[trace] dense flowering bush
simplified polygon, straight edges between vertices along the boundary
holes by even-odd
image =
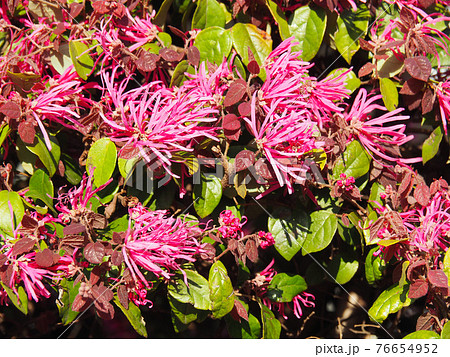
[[[448,65],[450,36],[448,1],[377,1],[179,0],[152,1],[126,0],[6,0],[0,8],[0,138],[2,161],[0,168],[0,331],[4,337],[43,336],[118,337],[151,336],[262,338],[297,337],[449,337],[450,211],[448,123],[450,112]]]

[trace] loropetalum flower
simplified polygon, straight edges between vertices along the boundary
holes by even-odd
[[[274,185],[271,189],[286,185],[289,193],[293,192],[292,182],[303,184],[306,179],[306,170],[304,166],[302,158],[304,154],[310,151],[321,147],[322,143],[315,138],[318,131],[305,112],[287,112],[286,110],[280,114],[277,114],[277,103],[273,103],[261,124],[258,118],[256,104],[256,95],[253,95],[251,106],[251,118],[243,118],[247,122],[250,133],[254,136],[257,145],[272,167],[278,181],[278,185]]]
[[[448,132],[447,125],[448,118],[450,117],[450,81],[444,81],[435,86],[435,90],[436,96],[438,100],[440,111],[440,115],[446,136]]]
[[[104,184],[97,188],[93,189],[93,173],[94,169],[90,168],[90,174],[84,174],[79,186],[71,188],[67,193],[59,193],[57,198],[58,202],[55,204],[55,208],[60,212],[58,219],[65,224],[72,222],[76,222],[89,223],[93,218],[92,207],[94,203],[96,193],[100,191],[110,183],[112,179],[109,180]]]
[[[258,231],[257,235],[260,242],[260,246],[262,249],[266,249],[271,246],[275,244],[275,241],[272,234],[270,232]]]
[[[181,264],[196,261],[196,254],[206,253],[206,252],[196,238],[202,230],[196,226],[192,227],[178,218],[168,217],[166,211],[151,211],[139,204],[129,210],[129,226],[125,236],[122,252],[125,262],[135,282],[139,282],[149,289],[150,285],[143,271],[151,272],[158,277],[169,279],[174,272],[181,269]]]
[[[301,60],[301,52],[295,52],[293,47],[296,43],[292,37],[282,42],[278,47],[271,52],[265,61],[264,66],[267,76],[266,80],[263,84],[258,92],[258,98],[260,103],[266,112],[270,112],[275,103],[280,112],[285,110],[302,112],[305,111],[311,113],[311,119],[318,122],[320,126],[332,117],[332,113],[344,110],[336,105],[335,102],[339,102],[348,97],[349,91],[345,86],[345,79],[350,70],[333,77],[327,77],[320,81],[308,74],[308,70],[312,65]]]
[[[121,28],[121,32],[119,36],[123,41],[128,42],[133,44],[127,48],[132,51],[150,42],[154,41],[160,31],[158,27],[151,22],[154,17],[156,13],[154,10],[151,14],[147,14],[146,18],[142,19],[135,15],[131,15],[127,7],[126,10],[126,15],[130,21],[125,28],[125,26],[120,26],[121,22],[117,23]]]
[[[233,239],[242,238],[244,234],[242,231],[242,227],[247,221],[247,219],[244,215],[241,220],[233,214],[231,210],[225,210],[220,213],[219,220],[220,227],[218,228],[218,232],[220,233],[222,238],[229,239]]]
[[[360,142],[367,150],[370,155],[376,160],[380,158],[389,162],[410,163],[421,162],[422,158],[409,158],[409,159],[394,157],[390,155],[389,146],[395,145],[400,146],[413,139],[413,135],[408,136],[404,133],[406,128],[406,124],[399,124],[400,121],[408,120],[410,116],[402,115],[398,115],[405,109],[399,108],[389,112],[384,106],[374,103],[383,97],[380,95],[369,95],[363,87],[357,95],[350,110],[343,113],[343,116],[349,126],[351,134],[351,138],[357,138]],[[387,113],[373,119],[371,115],[376,109]],[[385,125],[389,123],[394,123],[394,125]]]
[[[104,121],[110,126],[111,130],[108,134],[113,141],[121,143],[127,150],[135,150],[147,163],[153,163],[156,159],[166,170],[170,174],[176,176],[170,169],[171,163],[177,161],[172,159],[172,154],[181,151],[192,151],[194,145],[199,143],[200,139],[207,137],[216,140],[216,128],[208,124],[216,122],[218,111],[210,107],[202,106],[200,100],[195,94],[185,93],[179,90],[175,91],[162,87],[159,83],[151,82],[131,91],[125,92],[125,87],[129,80],[122,81],[117,88],[114,81],[115,71],[111,75],[105,74],[104,79],[107,91],[111,99],[112,106],[106,115],[101,114]]]
[[[268,286],[274,277],[277,273],[273,267],[275,261],[273,258],[270,264],[262,271],[256,275],[255,279],[252,280],[255,285],[255,290],[257,295],[268,308],[278,310],[285,320],[288,318],[285,313],[286,306],[289,306],[293,311],[295,316],[300,319],[303,314],[302,306],[307,307],[315,307],[315,304],[312,300],[316,299],[312,294],[305,292],[300,293],[293,298],[292,302],[292,308],[290,305],[291,303],[281,302],[275,302],[271,300],[267,297]]]

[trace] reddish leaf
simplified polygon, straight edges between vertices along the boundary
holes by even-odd
[[[114,295],[112,291],[101,283],[100,285],[93,286],[91,290],[94,297],[97,301],[102,302],[107,302],[113,299]]]
[[[159,52],[162,58],[168,62],[179,62],[184,56],[184,54],[183,53],[179,53],[174,50],[167,48],[162,48]]]
[[[241,127],[241,123],[238,117],[234,114],[226,114],[222,121],[222,125],[223,129],[229,131],[233,132],[240,129]]]
[[[155,70],[156,69],[156,65],[157,61],[161,58],[158,55],[144,50],[145,51],[142,51],[138,59],[135,63],[138,69],[144,72],[150,72]]]
[[[253,75],[258,75],[260,72],[260,67],[256,60],[253,60],[248,63],[247,67],[250,73],[255,74]]]
[[[255,166],[256,173],[263,177],[264,179],[269,180],[273,179],[274,177],[270,168],[267,164],[265,159],[261,158],[256,161]]]
[[[416,326],[416,331],[423,330],[428,330],[434,323],[433,315],[432,315],[428,312],[427,312],[423,314],[417,319]]]
[[[367,41],[361,38],[359,38],[360,47],[364,50],[366,51],[373,52],[374,48],[374,45],[371,44]]]
[[[236,79],[233,83],[232,82],[225,97],[223,104],[226,107],[230,106],[235,104],[242,99],[245,94],[247,90],[247,84],[244,80],[240,79]]]
[[[92,286],[96,285],[99,281],[101,276],[101,270],[100,266],[95,266],[92,270],[89,278],[89,282],[91,286]]]
[[[238,315],[245,320],[248,321],[248,315],[247,311],[241,302],[237,299],[235,299],[234,302],[234,306]]]
[[[76,17],[80,14],[84,7],[84,5],[80,3],[74,2],[69,5],[69,13],[71,18],[75,18]]]
[[[403,97],[405,103],[408,109],[408,110],[412,111],[419,108],[421,105],[423,93],[419,92],[414,95],[407,95]]]
[[[383,226],[385,221],[384,217],[380,217],[378,220],[371,224],[370,229],[369,227],[370,237],[370,241],[372,241],[378,238],[378,233]]]
[[[131,159],[137,157],[139,153],[139,149],[138,147],[134,147],[132,144],[128,144],[124,146],[123,146],[119,152],[119,157],[125,159]]]
[[[422,8],[426,9],[432,5],[436,3],[436,1],[434,0],[420,0],[418,1]]]
[[[423,56],[418,56],[414,57],[405,59],[405,66],[408,72],[412,77],[426,82],[431,74],[432,67],[430,62],[427,57]]]
[[[92,6],[94,10],[97,14],[102,15],[109,13],[110,10],[107,4],[109,4],[109,2],[103,0],[99,0],[99,1],[92,2]]]
[[[410,78],[405,82],[403,86],[399,92],[400,94],[409,95],[413,95],[419,93],[423,88],[425,83],[423,81],[415,79],[416,78]]]
[[[120,302],[125,309],[128,310],[129,305],[129,301],[127,289],[124,285],[120,285],[117,289],[117,294]]]
[[[252,262],[256,262],[258,259],[258,251],[256,243],[254,240],[250,239],[251,240],[248,240],[245,246],[245,252],[247,256]]]
[[[405,6],[403,6],[400,12],[400,18],[402,22],[410,28],[413,28],[416,22],[413,13]]]
[[[406,171],[405,175],[401,182],[401,183],[398,189],[398,194],[401,196],[406,197],[410,192],[412,188],[412,174],[409,170],[407,171]]]
[[[80,235],[68,235],[62,238],[62,245],[69,246],[75,248],[80,248],[84,246],[86,238],[84,236]]]
[[[1,267],[5,264],[8,259],[6,255],[2,254],[0,254],[0,267]]]
[[[418,184],[414,192],[414,197],[419,204],[423,206],[427,206],[430,201],[430,189],[424,182]]]
[[[187,37],[185,33],[178,29],[170,25],[168,25],[168,28],[176,35],[183,39],[186,39]]]
[[[187,49],[187,59],[189,63],[195,67],[196,67],[199,65],[200,59],[200,51],[194,46],[192,46]]]
[[[104,245],[99,242],[95,242],[97,243],[89,243],[84,249],[84,256],[90,263],[95,264],[100,264],[105,254],[105,250]]]
[[[35,244],[35,240],[30,238],[22,238],[14,244],[12,254],[14,255],[18,255],[29,252],[30,251],[34,248]]]
[[[255,153],[251,151],[247,150],[242,150],[236,155],[235,162],[235,166],[236,172],[242,171],[253,165],[255,161]]]
[[[94,304],[96,308],[96,312],[99,317],[104,320],[111,320],[114,318],[115,310],[114,312],[114,307],[108,302],[100,302],[96,300],[94,300]]]
[[[125,232],[119,232],[121,233],[116,232],[113,232],[112,240],[113,244],[119,244],[123,243],[123,241],[125,236]]]
[[[92,228],[97,229],[106,229],[108,223],[106,217],[103,215],[98,213],[94,213],[93,215],[92,222]]]
[[[53,252],[49,249],[45,249],[41,252],[37,252],[35,256],[35,260],[38,265],[44,268],[46,268],[51,267],[54,263],[54,256]]]
[[[111,263],[116,266],[120,266],[124,260],[122,252],[120,251],[115,250],[111,255]]]
[[[394,47],[398,47],[403,45],[406,41],[404,40],[397,40],[388,43],[382,46],[378,49],[378,51],[382,51],[393,48]]]
[[[239,129],[234,131],[224,130],[224,134],[228,140],[238,141],[241,134],[241,130]]]
[[[443,270],[437,269],[439,270],[430,270],[428,273],[428,278],[429,282],[437,287],[446,288],[448,287],[448,279],[446,275]]]
[[[362,66],[358,72],[358,77],[362,77],[368,75],[372,73],[376,67],[373,63],[369,62]]]
[[[418,298],[422,297],[426,295],[428,291],[428,282],[420,279],[421,280],[416,280],[415,282],[410,285],[408,296],[410,298]]]
[[[21,223],[22,227],[22,228],[29,229],[36,229],[38,226],[38,222],[33,218],[27,215],[24,215],[24,216]]]
[[[21,110],[18,104],[12,101],[7,101],[7,102],[3,104],[0,108],[0,113],[1,113],[8,117],[13,119],[17,119],[19,118],[21,114]]]
[[[63,232],[64,236],[71,235],[77,235],[77,234],[86,232],[86,228],[84,224],[78,223],[73,223],[63,228]]]
[[[116,7],[117,6],[113,13],[119,18],[122,18],[125,14],[126,13],[126,9],[124,5],[120,3],[116,3]]]
[[[82,312],[88,308],[92,301],[92,299],[90,298],[85,298],[82,296],[78,294],[75,298],[72,304],[71,309],[74,311]]]
[[[432,111],[434,105],[435,99],[435,95],[432,90],[431,88],[427,88],[424,92],[422,100],[422,114],[426,114]]]
[[[242,116],[250,116],[251,112],[251,104],[248,100],[247,102],[240,103],[238,107],[239,114]]]

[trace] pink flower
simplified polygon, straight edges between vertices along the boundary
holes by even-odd
[[[293,192],[292,180],[298,183],[305,183],[306,170],[303,164],[302,158],[305,153],[322,145],[313,136],[318,133],[313,124],[305,112],[289,112],[285,111],[281,114],[277,114],[277,103],[273,103],[261,124],[257,118],[256,95],[254,95],[251,104],[251,118],[244,118],[248,125],[250,132],[255,138],[256,143],[258,147],[267,159],[273,169],[277,179],[279,187],[286,185],[289,193]]]
[[[156,14],[154,10],[150,16],[148,13],[146,19],[142,19],[135,15],[131,15],[127,7],[126,14],[130,23],[125,27],[118,25],[122,31],[123,35],[121,33],[119,36],[122,41],[133,43],[128,48],[131,52],[140,47],[155,40],[160,30],[156,25],[152,24],[151,20],[153,19]]]
[[[258,238],[260,242],[260,247],[263,249],[265,249],[275,244],[275,241],[271,233],[269,232],[259,231],[258,234]]]
[[[412,163],[423,161],[421,158],[404,159],[391,156],[389,146],[395,145],[400,146],[413,139],[413,135],[408,136],[404,134],[407,125],[396,123],[409,119],[409,116],[397,115],[405,109],[399,108],[372,119],[370,114],[376,110],[387,111],[386,107],[373,103],[382,98],[382,95],[368,95],[366,90],[362,87],[357,95],[350,110],[343,115],[348,124],[353,137],[357,138],[376,161],[378,157],[391,162]],[[387,127],[386,124],[393,122],[396,124]]]
[[[112,129],[108,134],[114,141],[122,143],[128,149],[135,149],[146,162],[153,163],[155,159],[172,175],[176,176],[170,169],[173,154],[180,151],[192,151],[195,144],[199,143],[199,139],[207,137],[216,141],[216,129],[207,124],[217,121],[218,110],[203,105],[197,96],[179,91],[172,91],[155,82],[151,82],[136,89],[125,92],[127,80],[120,82],[118,88],[115,85],[114,80],[115,70],[112,75],[104,74],[104,80],[112,103],[111,108],[106,115],[101,114],[104,121]]]
[[[272,268],[274,263],[274,259],[272,259],[271,263],[262,271],[257,275],[254,281],[257,285],[257,294],[262,300],[263,304],[267,306],[270,309],[277,309],[284,319],[288,319],[285,313],[286,306],[290,306],[289,303],[283,302],[275,302],[271,300],[267,297],[268,286],[274,277],[278,273]],[[294,315],[300,319],[303,314],[302,306],[307,307],[313,307],[315,306],[314,302],[313,302],[308,299],[314,300],[315,298],[311,293],[302,292],[294,297],[292,301]]]
[[[438,101],[440,109],[440,114],[445,133],[447,136],[447,121],[450,116],[450,81],[441,82],[435,86],[435,91]]]
[[[225,210],[220,213],[219,220],[220,226],[218,230],[222,237],[223,238],[229,238],[234,239],[243,237],[242,226],[246,223],[247,219],[244,215],[242,219],[243,222],[233,214],[231,210]]]
[[[89,174],[85,173],[78,187],[73,187],[66,193],[59,193],[55,207],[60,212],[59,219],[64,223],[69,223],[72,218],[82,216],[91,212],[93,201],[91,200],[96,199],[95,194],[100,191],[112,181],[112,178],[98,188],[93,189],[93,168],[91,168]]]
[[[141,269],[152,273],[159,277],[170,278],[172,272],[181,269],[181,264],[188,262],[193,262],[196,260],[195,255],[204,252],[202,246],[195,238],[198,233],[198,227],[189,227],[187,223],[178,218],[166,217],[167,211],[149,211],[140,204],[135,207],[130,209],[129,214],[130,216],[129,227],[126,234],[122,251],[126,265],[129,269],[134,280],[139,281],[148,288],[149,284]]]
[[[306,111],[310,113],[310,118],[318,122],[320,126],[332,117],[332,113],[341,111],[343,110],[334,103],[348,98],[349,90],[345,88],[345,78],[350,71],[345,72],[335,77],[327,77],[319,82],[315,77],[309,76],[308,70],[312,65],[299,59],[301,56],[301,52],[294,52],[292,47],[296,44],[292,37],[282,42],[267,58],[264,65],[267,77],[261,88],[258,92],[258,99],[267,114],[276,103],[279,112],[286,111]]]

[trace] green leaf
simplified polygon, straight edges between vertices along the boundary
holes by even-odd
[[[374,211],[377,206],[375,202],[377,202],[381,203],[381,199],[380,195],[385,192],[385,190],[384,186],[377,182],[374,182],[372,185],[369,197],[368,205],[367,209],[369,213],[369,214]]]
[[[424,164],[430,160],[438,153],[440,144],[442,140],[443,136],[442,127],[438,126],[424,142],[422,148],[422,154],[423,164]]]
[[[154,24],[160,27],[162,27],[165,25],[168,12],[173,2],[173,0],[164,0],[159,9],[158,12],[152,22]]]
[[[220,179],[214,175],[210,174],[201,175],[201,184],[195,184],[193,190],[194,208],[198,215],[202,218],[207,216],[212,213],[219,203],[221,199],[222,195],[222,187]]]
[[[268,222],[268,230],[273,235],[275,242],[275,247],[282,257],[288,261],[290,261],[301,248],[303,243],[306,238],[310,224],[310,217],[304,210],[296,210],[292,213],[286,209],[279,209],[273,212],[273,217],[269,217]]]
[[[192,23],[192,29],[205,29],[214,26],[225,27],[226,21],[226,16],[224,11],[220,5],[216,0],[199,0],[195,11],[193,16]]]
[[[392,54],[386,59],[381,59],[377,61],[377,67],[378,77],[381,78],[391,78],[400,73],[404,65],[404,61],[399,59],[396,55]]]
[[[261,316],[263,328],[263,334],[262,339],[279,339],[281,331],[281,324],[276,318],[272,311],[266,306],[261,304]]]
[[[65,153],[62,153],[61,159],[64,165],[65,170],[64,171],[64,175],[70,184],[74,185],[78,185],[80,182],[82,178],[82,174],[78,163],[70,156]]]
[[[15,229],[22,220],[24,213],[24,206],[21,198],[17,192],[4,190],[0,192],[0,229],[4,232],[12,236],[13,236],[13,229]],[[11,217],[10,204],[13,212],[13,217]]]
[[[370,18],[370,13],[368,9],[365,5],[360,4],[356,12],[354,12],[350,9],[344,10],[338,18],[337,23],[338,30],[336,32],[334,40],[338,51],[349,64],[354,54],[359,50],[360,46],[358,39],[363,38],[367,32]]]
[[[189,303],[199,310],[210,310],[211,308],[210,292],[208,280],[195,271],[191,270],[184,270],[187,278],[188,286],[184,281],[184,275],[178,272],[170,281],[167,288],[170,295],[177,300],[183,303]]]
[[[291,302],[293,298],[302,292],[307,289],[307,285],[303,277],[299,275],[289,275],[285,273],[279,273],[272,279],[268,287],[267,295],[272,301],[277,302]]]
[[[443,327],[442,331],[441,332],[441,338],[444,339],[450,339],[450,323],[448,320]]]
[[[78,295],[80,283],[79,283],[74,286],[73,282],[66,279],[62,279],[59,284],[61,290],[62,288],[62,293],[57,301],[57,306],[59,311],[59,315],[63,324],[63,325],[67,325],[73,322],[80,312],[71,310],[74,299]]]
[[[171,296],[168,296],[169,303],[171,307],[171,311],[174,317],[180,322],[184,325],[186,325],[196,320],[198,316],[198,311],[200,310],[195,309],[192,305],[188,303],[184,303],[180,302]]]
[[[143,318],[139,307],[135,305],[132,301],[129,301],[127,310],[120,302],[119,298],[116,295],[114,298],[114,302],[120,309],[124,314],[136,332],[140,335],[144,337],[148,337],[147,333],[145,320]]]
[[[282,40],[288,39],[291,35],[291,34],[288,22],[285,15],[281,9],[276,3],[271,0],[266,0],[266,3],[274,19],[277,23],[280,34]]]
[[[51,64],[54,69],[61,75],[73,64],[71,58],[69,49],[69,45],[68,43],[64,43],[59,46],[59,47],[58,51],[50,50],[51,55],[50,58]]]
[[[219,65],[223,62],[224,58],[229,55],[233,44],[231,35],[230,30],[225,30],[222,28],[214,26],[201,31],[197,36],[194,42],[194,46],[199,50],[200,54],[200,62],[207,61]]]
[[[375,251],[376,251],[380,248],[378,246],[371,249],[367,255],[365,262],[365,274],[367,282],[371,285],[373,285],[382,278],[384,269],[385,269],[385,264],[383,260],[380,255],[376,256],[373,255]]]
[[[328,271],[332,276],[338,284],[343,285],[350,281],[356,273],[358,269],[359,265],[358,261],[352,253],[344,251],[339,253],[333,257],[328,267]]]
[[[338,180],[341,173],[347,174],[347,177],[353,176],[356,179],[364,175],[369,171],[370,167],[371,157],[367,154],[365,150],[357,140],[353,140],[347,147],[342,156],[337,159],[335,165],[333,169],[333,173],[332,178]]]
[[[209,275],[210,298],[212,305],[212,312],[214,318],[220,318],[226,315],[233,309],[235,296],[232,284],[225,267],[219,260],[211,266]]]
[[[54,211],[53,207],[53,203],[54,189],[53,183],[50,178],[44,170],[38,168],[35,172],[31,178],[29,184],[29,191],[25,195],[34,199],[39,199],[46,204],[46,206]]]
[[[325,32],[327,20],[327,16],[325,10],[320,7],[314,6],[303,6],[295,10],[295,11],[289,20],[289,25],[290,35],[291,33],[300,44],[294,46],[294,51],[302,51],[301,58],[305,61],[311,61],[317,53],[322,43]]]
[[[170,87],[175,86],[180,86],[186,79],[185,73],[188,71],[189,67],[190,66],[188,61],[186,60],[182,60],[184,61],[179,62],[175,69],[174,70],[171,80],[170,85]]]
[[[245,65],[249,65],[248,47],[251,50],[257,63],[261,66],[272,50],[272,40],[268,38],[266,33],[255,26],[251,24],[236,23],[232,28],[231,33],[234,47]],[[259,77],[263,80],[265,80],[265,72],[262,68]]]
[[[24,288],[20,285],[17,289],[18,295],[18,298],[14,291],[2,282],[0,282],[3,288],[7,293],[9,298],[17,309],[23,313],[25,315],[29,314],[28,313],[28,301],[27,294]]]
[[[360,79],[357,76],[354,71],[350,71],[346,74],[344,84],[345,82],[345,87],[353,93],[354,91],[360,87],[361,83]],[[350,69],[344,68],[337,68],[330,72],[327,77],[337,77],[343,73],[349,70]]]
[[[77,73],[83,80],[87,80],[88,77],[92,71],[94,64],[93,58],[89,55],[90,47],[84,43],[79,41],[73,40],[69,42],[69,50],[71,59]]]
[[[51,143],[51,151],[49,151],[43,139],[41,134],[36,134],[34,141],[32,145],[26,145],[26,148],[38,157],[47,170],[51,178],[54,175],[58,167],[60,159],[61,154],[61,150],[58,141],[54,135],[49,134],[49,139]]]
[[[114,143],[108,138],[101,138],[95,142],[90,148],[86,162],[87,168],[94,167],[94,183],[96,187],[99,187],[107,182],[111,177],[116,165],[117,153],[116,147]]]
[[[4,142],[6,138],[7,138],[11,131],[11,130],[8,124],[6,123],[5,123],[1,126],[0,131],[0,147]]]
[[[248,314],[248,321],[243,319],[239,322],[235,320],[229,315],[225,316],[225,320],[227,325],[227,329],[229,334],[231,338],[240,339],[256,339],[260,338],[261,332],[261,325],[258,319],[252,314]]]
[[[387,110],[391,111],[395,110],[398,106],[398,101],[399,101],[397,88],[393,81],[388,78],[380,78],[380,89],[385,107],[387,108]]]
[[[411,333],[402,338],[405,339],[439,339],[441,338],[437,333],[433,331],[424,330],[420,330]]]
[[[119,171],[122,177],[126,179],[127,179],[128,184],[132,184],[131,183],[132,178],[131,175],[135,167],[137,162],[139,161],[139,157],[128,159],[120,158],[119,156],[118,161],[118,165]]]
[[[400,310],[401,308],[409,306],[411,304],[412,300],[408,297],[409,285],[407,284],[400,287],[398,284],[395,284],[390,287],[381,293],[372,306],[368,312],[370,320],[376,322],[381,323],[387,318],[389,314],[394,313]]]
[[[444,267],[444,271],[447,276],[450,282],[450,249],[448,249],[445,254],[444,256],[443,263]]]
[[[128,216],[129,215],[125,215],[121,217],[116,219],[108,224],[107,228],[104,230],[99,230],[99,232],[103,235],[109,238],[112,238],[114,232],[118,232],[118,233],[127,231],[129,223]]]
[[[334,213],[327,211],[321,210],[319,211],[312,212],[311,217],[311,223],[306,239],[303,244],[302,249],[302,255],[310,254],[311,253],[320,251],[327,247],[331,242],[337,229],[337,219]]]

